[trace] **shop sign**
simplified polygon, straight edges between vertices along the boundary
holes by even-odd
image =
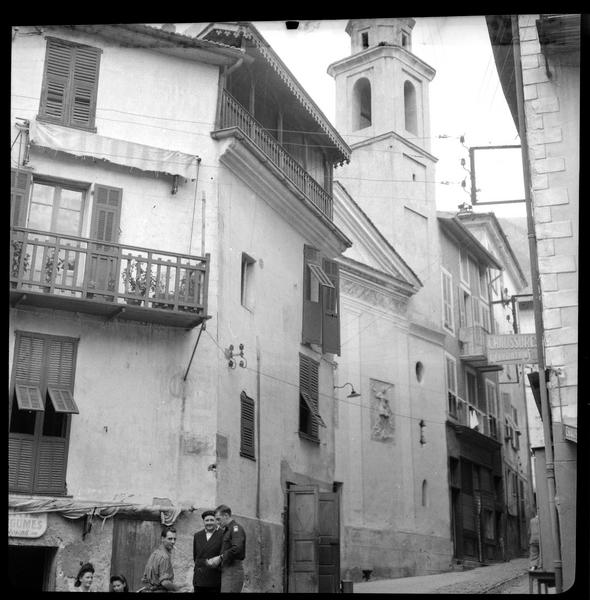
[[[502,363],[506,364],[515,363],[537,363],[536,334],[489,334],[486,336],[487,354],[487,358],[490,363]]]
[[[47,528],[47,513],[37,513],[35,514],[19,512],[8,512],[8,533],[9,537],[37,538],[42,536],[45,532]]]

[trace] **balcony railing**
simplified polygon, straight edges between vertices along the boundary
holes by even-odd
[[[224,90],[221,97],[220,120],[218,125],[220,129],[235,127],[239,128],[250,141],[268,158],[270,162],[278,168],[294,186],[308,198],[319,210],[331,220],[333,216],[333,201],[331,195],[316,181],[309,174],[294,158],[290,156],[278,142],[228,91]]]
[[[134,320],[141,320],[177,326],[195,326],[206,316],[209,256],[198,257],[161,251],[18,227],[12,227],[11,232],[10,261],[10,279],[11,299],[13,303],[23,302],[43,306],[100,314]]]
[[[478,357],[487,358],[486,340],[486,333],[482,326],[475,325],[473,326],[460,327],[459,332],[459,341],[462,342],[461,355],[463,357]]]

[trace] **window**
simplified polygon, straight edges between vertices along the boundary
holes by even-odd
[[[416,135],[418,134],[417,125],[417,114],[416,93],[415,86],[409,81],[404,81],[404,104],[405,126],[406,131],[410,132]]]
[[[318,426],[327,427],[319,413],[318,395],[319,389],[318,381],[319,373],[319,363],[304,354],[299,354],[300,359],[299,414],[299,434],[318,442],[319,438]]]
[[[241,264],[241,305],[251,310],[252,310],[254,305],[253,297],[254,283],[254,266],[256,262],[255,260],[245,253],[242,253]]]
[[[255,447],[255,403],[253,399],[248,396],[243,390],[240,396],[240,455],[249,459],[256,460]]]
[[[467,253],[462,247],[460,250],[460,277],[462,282],[469,286],[469,280],[470,282],[469,273],[469,261]]]
[[[427,494],[428,490],[427,480],[426,479],[422,481],[421,496],[421,505],[425,508],[428,504],[428,498]]]
[[[471,310],[471,297],[468,291],[467,291],[460,286],[458,290],[459,301],[459,305],[460,327],[466,327],[472,324]]]
[[[40,119],[66,126],[79,128],[95,131],[96,102],[101,49],[48,37],[39,115]]]
[[[402,47],[410,49],[410,36],[407,32],[403,31],[402,32],[401,37]]]
[[[324,353],[340,354],[339,282],[339,272],[338,263],[321,257],[318,250],[306,245],[304,249],[303,300],[303,322],[302,343],[320,345]]]
[[[452,283],[452,277],[444,268],[441,272],[442,280],[443,313],[443,327],[449,331],[449,332],[454,334],[453,304]]]
[[[456,374],[456,360],[447,354],[445,358],[446,362],[446,374],[448,402],[448,410],[451,415],[457,416],[457,397]]]
[[[48,231],[65,235],[80,236],[82,231],[82,219],[83,219],[86,190],[76,186],[73,182],[71,185],[64,183],[54,183],[48,180],[34,178],[31,193],[30,204],[28,212],[27,226],[32,229]]]
[[[73,394],[77,344],[75,339],[18,331],[16,335],[12,383],[10,395],[9,426],[9,488],[11,492],[64,495],[67,491],[65,478],[69,439],[70,415],[79,413]]]
[[[491,324],[490,309],[486,302],[481,301],[481,313],[482,327],[486,332],[491,333]]]
[[[498,414],[496,387],[495,383],[489,380],[486,380],[486,392],[487,410],[489,415],[497,416]]]
[[[482,299],[486,301],[489,299],[487,279],[487,270],[482,268],[479,272],[479,294]]]
[[[365,49],[369,47],[369,34],[366,30],[365,32],[361,32],[361,46],[364,50]]]
[[[353,129],[356,130],[362,129],[370,126],[372,122],[371,87],[369,80],[366,77],[362,77],[355,82],[353,89]]]

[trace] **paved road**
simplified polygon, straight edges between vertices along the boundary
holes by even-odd
[[[528,594],[528,558],[520,558],[507,562],[486,566],[464,571],[453,571],[445,573],[403,578],[378,580],[353,584],[353,593],[382,593],[405,594],[418,593],[422,594],[435,593],[450,594],[521,593]]]

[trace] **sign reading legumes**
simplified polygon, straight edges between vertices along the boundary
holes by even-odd
[[[36,514],[17,512],[8,512],[8,537],[36,538],[41,537],[45,532],[47,528],[47,513],[42,513]]]

